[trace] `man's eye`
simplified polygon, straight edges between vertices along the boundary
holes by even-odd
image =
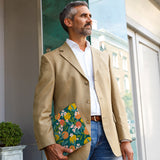
[[[86,17],[86,15],[84,14],[82,14],[81,17]]]
[[[86,14],[82,14],[81,17],[87,18],[89,16],[91,18],[93,16]]]

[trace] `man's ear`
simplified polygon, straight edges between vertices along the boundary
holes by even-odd
[[[69,28],[70,27],[72,27],[72,20],[68,18],[65,18],[64,21],[65,25]]]

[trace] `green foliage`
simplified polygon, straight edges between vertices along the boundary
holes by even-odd
[[[3,146],[15,146],[19,144],[21,140],[21,138],[23,134],[19,126],[10,122],[1,122],[0,125],[0,145]]]
[[[124,100],[125,104],[125,106],[131,107],[133,102],[132,101],[132,97],[131,92],[126,92],[124,96],[121,98]]]
[[[126,109],[127,115],[129,120],[134,120],[133,107],[132,108],[133,104],[132,96],[131,92],[126,92],[124,96],[122,98],[124,101]]]

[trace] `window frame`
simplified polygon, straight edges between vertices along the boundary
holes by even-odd
[[[137,59],[138,49],[136,46],[137,44],[136,33],[137,33],[142,36],[147,40],[148,40],[156,45],[160,47],[160,38],[152,34],[152,33],[142,26],[138,24],[133,20],[128,17],[127,18],[127,27],[128,37],[129,49],[131,68],[131,73],[133,98],[133,102],[135,117],[136,132],[136,136],[137,142],[136,140],[137,146],[137,158],[140,160],[146,160],[147,158],[145,142],[144,137],[144,132],[142,116],[141,103],[140,85],[139,78],[138,63]],[[160,58],[159,60],[159,65],[160,63]],[[159,52],[160,54],[160,49]]]

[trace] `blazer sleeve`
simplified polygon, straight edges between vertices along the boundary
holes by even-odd
[[[113,67],[112,63],[110,59],[110,54],[109,56],[109,65],[110,69],[111,85],[111,93],[112,105],[113,113],[115,118],[115,122],[117,130],[118,136],[120,141],[124,140],[128,140],[130,141],[132,140],[131,137],[129,130],[129,128],[127,120],[127,116],[124,104],[120,95],[120,94],[117,82],[115,78],[114,72],[113,71]]]
[[[49,59],[46,55],[43,55],[41,59],[41,65],[40,70],[39,81],[36,87],[34,101],[33,111],[34,129],[35,136],[38,147],[38,149],[42,149],[45,147],[55,143],[55,138],[54,138],[52,125],[51,118],[52,105],[54,89],[55,81],[55,74],[53,66]]]

